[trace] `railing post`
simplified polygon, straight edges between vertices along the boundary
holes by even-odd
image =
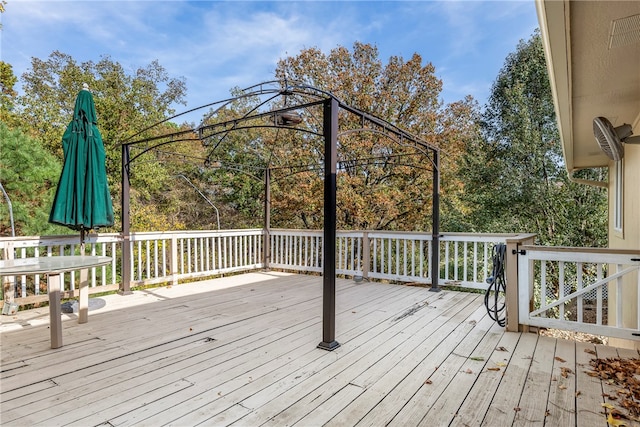
[[[369,232],[365,231],[362,238],[363,242],[362,267],[362,272],[363,278],[368,279],[368,277],[370,270],[371,259],[370,256],[370,245]]]
[[[2,279],[3,292],[4,298],[4,304],[10,304],[14,302],[15,298],[15,276],[3,276]],[[7,260],[14,259],[14,242],[5,242],[3,250],[3,259]]]
[[[506,254],[505,258],[506,266],[506,293],[505,297],[506,309],[506,330],[510,332],[517,332],[521,331],[528,332],[528,327],[521,328],[519,321],[519,281],[518,256],[520,252],[520,247],[524,245],[531,245],[534,243],[535,235],[526,235],[526,237],[506,238]]]

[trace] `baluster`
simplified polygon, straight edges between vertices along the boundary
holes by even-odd
[[[565,292],[565,261],[559,261],[558,266],[559,270],[558,275],[558,299],[564,298]],[[559,320],[565,320],[565,303],[558,305],[559,313]]]
[[[597,301],[596,305],[597,309],[597,314],[596,325],[602,325],[603,315],[602,286],[597,287],[596,297]],[[602,264],[597,264],[597,282],[603,279],[603,273]],[[620,307],[622,306],[617,306]]]

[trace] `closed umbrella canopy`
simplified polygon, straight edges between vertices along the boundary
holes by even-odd
[[[48,222],[66,226],[74,230],[79,230],[83,239],[85,230],[114,225],[113,208],[107,181],[105,162],[106,157],[102,139],[97,126],[97,118],[92,94],[85,88],[79,92],[76,101],[73,119],[68,126],[62,138],[62,142],[64,154],[64,164]]]

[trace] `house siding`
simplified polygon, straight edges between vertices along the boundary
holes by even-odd
[[[617,249],[640,249],[640,145],[634,145],[626,144],[623,161],[623,227],[622,232],[615,230],[613,226],[615,183],[615,172],[614,164],[610,163],[609,202],[609,247]],[[624,283],[623,300],[623,327],[640,328],[638,324],[638,304],[637,274],[627,277]],[[616,288],[612,285],[609,290],[609,323],[615,322],[615,315],[618,309],[615,304],[616,298]],[[626,347],[640,349],[640,342],[612,339],[611,344]]]

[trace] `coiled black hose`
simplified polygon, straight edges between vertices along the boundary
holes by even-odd
[[[493,265],[492,274],[486,281],[489,285],[485,293],[484,304],[491,319],[497,322],[500,326],[504,327],[506,323],[506,303],[505,296],[506,292],[505,265],[506,244],[498,244],[493,247],[492,256]]]

